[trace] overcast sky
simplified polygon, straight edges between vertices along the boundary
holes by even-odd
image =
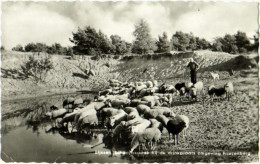
[[[124,39],[130,42],[134,39],[132,34],[134,30],[134,24],[141,19],[145,19],[150,26],[152,36],[156,38],[164,32],[167,32],[169,38],[171,38],[172,34],[179,30],[186,32],[191,32],[195,35],[211,41],[216,37],[225,35],[226,33],[233,34],[239,30],[247,33],[251,38],[258,28],[258,3],[254,2],[233,2],[229,3],[223,2],[147,2],[88,2],[2,2],[2,9],[1,25],[2,35],[2,44],[5,48],[10,49],[18,44],[24,45],[30,42],[43,42],[50,45],[56,42],[60,43],[64,46],[72,45],[68,39],[72,36],[72,32],[76,32],[78,27],[83,28],[88,25],[98,30],[99,29],[109,37],[113,34],[118,34]]]

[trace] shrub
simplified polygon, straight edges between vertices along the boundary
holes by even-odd
[[[36,83],[40,82],[44,82],[48,71],[52,69],[53,69],[53,64],[49,55],[48,56],[38,59],[37,59],[33,56],[29,56],[29,60],[25,62],[24,63],[21,67],[22,71],[22,72],[26,78],[27,78],[31,77]]]
[[[19,51],[23,52],[24,50],[23,51],[23,46],[19,44],[12,48],[12,51]]]
[[[1,51],[5,51],[5,47],[3,46],[1,46]]]

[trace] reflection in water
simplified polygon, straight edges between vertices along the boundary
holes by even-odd
[[[89,161],[96,162],[106,162],[108,161],[113,162],[117,161],[126,162],[129,160],[123,161],[119,160],[120,156],[115,157],[115,159],[108,160],[104,160],[111,155],[95,156],[95,150],[105,151],[124,150],[126,149],[120,147],[119,145],[115,146],[114,141],[111,137],[111,134],[101,125],[95,126],[91,131],[91,133],[84,131],[80,133],[76,131],[68,131],[68,127],[65,126],[57,127],[54,122],[44,115],[51,110],[50,107],[54,105],[61,109],[62,106],[62,102],[71,95],[64,96],[45,97],[44,99],[30,99],[19,102],[7,102],[2,103],[2,122],[1,120],[2,130],[1,128],[3,145],[2,150],[7,154],[12,154],[14,160],[21,159],[17,161],[26,162],[34,159],[31,155],[27,156],[29,154],[34,154],[36,151],[43,155],[34,161],[43,162],[49,162],[50,155],[46,156],[45,154],[52,151],[52,147],[66,146],[61,144],[65,141],[69,143],[73,142],[73,147],[78,150],[69,149],[70,153],[65,153],[65,155],[70,155],[70,158],[64,157],[66,162],[74,159],[72,162],[87,162],[87,160],[75,159],[74,155],[93,155]],[[93,99],[94,95],[77,95],[73,97],[82,97],[82,99]],[[32,139],[33,135],[31,134],[36,134],[38,140]],[[48,141],[52,144],[47,149]],[[29,150],[24,150],[24,143]],[[89,151],[81,151],[86,148]],[[17,136],[22,136],[18,140]],[[55,156],[55,152],[53,152],[52,156]],[[118,146],[118,150],[114,148]],[[56,140],[52,137],[58,138]],[[11,159],[4,159],[8,161]],[[27,130],[21,130],[25,128]],[[81,148],[78,147],[79,144]]]

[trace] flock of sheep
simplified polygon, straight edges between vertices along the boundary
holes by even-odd
[[[91,133],[91,128],[98,126],[103,126],[108,130],[114,143],[121,143],[126,145],[130,145],[129,152],[132,153],[138,146],[141,147],[153,149],[160,140],[162,135],[163,130],[167,129],[170,138],[171,134],[175,144],[178,144],[178,136],[182,131],[183,137],[186,136],[186,131],[190,124],[189,117],[184,115],[176,115],[172,107],[175,99],[179,97],[181,102],[183,97],[185,97],[192,101],[200,96],[204,99],[206,90],[202,82],[200,81],[194,84],[190,83],[178,83],[174,85],[164,84],[158,84],[157,80],[142,82],[121,82],[111,78],[109,88],[99,92],[92,102],[85,103],[81,98],[77,99],[70,97],[63,102],[63,108],[59,109],[54,106],[51,107],[51,111],[45,114],[48,116],[55,122],[56,127],[67,127],[69,132],[74,131]],[[228,100],[233,92],[233,84],[229,82],[221,88],[218,88],[212,85],[208,89],[208,94],[211,98],[215,97],[220,97],[226,93]]]

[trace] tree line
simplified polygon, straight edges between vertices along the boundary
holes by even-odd
[[[73,37],[68,39],[75,45],[71,47],[63,47],[58,43],[48,46],[43,43],[30,43],[24,46],[18,45],[11,50],[17,51],[32,52],[46,52],[50,54],[73,55],[71,54],[82,55],[87,55],[98,56],[102,54],[108,54],[123,55],[129,53],[141,54],[154,53],[163,53],[173,51],[186,51],[203,50],[208,49],[214,51],[226,52],[234,54],[241,53],[245,53],[258,50],[258,44],[259,32],[256,33],[253,39],[254,43],[251,43],[249,37],[243,32],[239,31],[233,35],[227,34],[224,36],[215,38],[212,44],[208,41],[206,39],[195,36],[191,33],[185,33],[181,31],[176,31],[169,40],[167,35],[164,31],[161,36],[160,34],[157,39],[152,38],[149,25],[146,21],[142,19],[135,26],[135,30],[133,31],[133,35],[136,39],[131,43],[124,40],[118,35],[112,35],[109,37],[100,30],[98,31],[94,28],[90,26],[85,27],[84,29],[78,28],[78,32],[72,32]]]

